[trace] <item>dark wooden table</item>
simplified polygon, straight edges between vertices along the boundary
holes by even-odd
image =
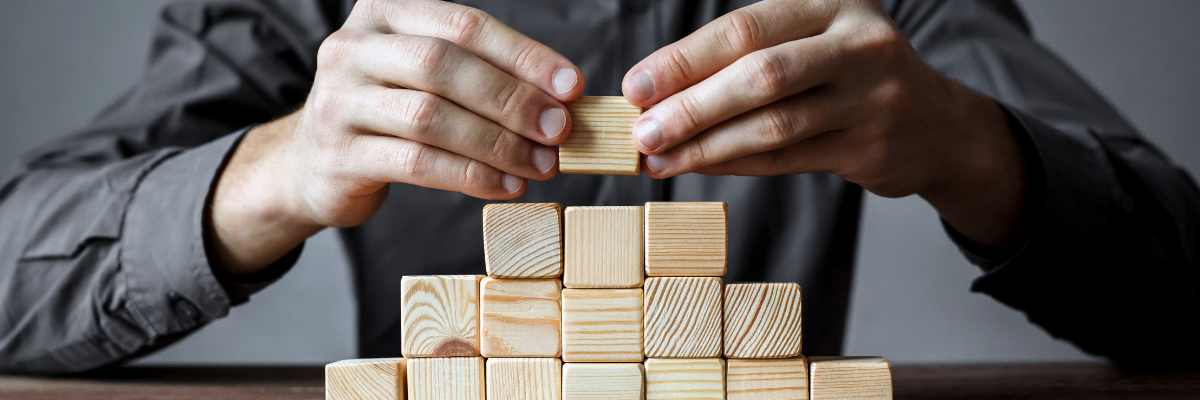
[[[1019,364],[1015,365],[970,365],[896,366],[893,375],[896,399],[1200,399],[1200,372],[1160,374],[1140,374],[1120,371],[1107,365],[1093,364]],[[323,399],[323,370],[318,367],[130,367],[105,370],[82,375],[56,378],[0,376],[0,399],[216,399],[227,400],[250,399]]]

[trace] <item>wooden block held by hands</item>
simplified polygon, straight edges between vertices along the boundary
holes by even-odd
[[[409,359],[408,364],[408,400],[485,400],[484,357],[451,357],[449,358],[429,358]]]
[[[489,204],[483,208],[483,230],[486,267],[489,276],[500,278],[556,278],[562,275],[562,254],[561,205],[553,203],[519,203],[515,204]]]
[[[559,172],[571,174],[595,174],[636,175],[640,174],[640,153],[633,142],[633,124],[641,113],[641,108],[629,104],[622,96],[582,96],[575,101],[565,104],[572,118],[572,129],[568,139],[559,146]]]
[[[561,400],[562,370],[562,361],[557,358],[496,358],[486,360],[486,378],[487,386],[486,395],[488,400]]]
[[[722,309],[721,305],[722,287],[721,277],[654,277],[646,279],[644,286],[644,351],[647,358],[657,357],[670,358],[701,358],[720,357],[722,353]]]
[[[325,391],[327,400],[405,400],[406,358],[379,358],[377,359],[354,359],[340,361],[325,365]]]
[[[600,207],[568,207],[565,212],[565,260],[563,280],[564,286],[570,288],[630,288],[641,287],[644,279],[643,262],[643,206],[604,206]]]
[[[559,357],[561,353],[561,282],[556,279],[497,279],[489,277],[483,279],[480,285],[481,298],[480,302],[481,354],[486,357]]]
[[[794,283],[749,283],[725,285],[724,301],[724,353],[727,358],[785,358],[799,356],[802,349],[801,292],[799,285]]]
[[[727,270],[727,207],[725,202],[648,202],[645,209],[645,267],[647,276],[723,276]]]
[[[568,362],[641,362],[643,358],[642,303],[642,289],[563,289],[562,294],[563,304],[562,327],[562,359]]]
[[[809,361],[810,381],[810,400],[836,399],[890,400],[893,395],[890,362],[880,357],[810,357]]]
[[[563,400],[642,400],[644,396],[644,372],[643,365],[639,363],[568,363],[563,365]]]
[[[480,356],[479,318],[479,281],[484,277],[477,275],[445,275],[441,276],[403,276],[401,287],[402,292],[401,313],[402,354],[408,358],[431,357]]]
[[[728,359],[726,367],[727,400],[808,400],[808,375],[807,360],[801,355],[800,357],[781,359]]]
[[[646,400],[725,400],[725,360],[718,358],[665,359],[648,358],[644,363],[646,378]]]

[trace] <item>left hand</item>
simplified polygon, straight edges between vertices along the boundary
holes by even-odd
[[[829,171],[880,196],[897,197],[918,193],[927,198],[952,225],[983,244],[1001,242],[1011,232],[1024,204],[1024,166],[1020,151],[998,104],[929,69],[875,0],[768,0],[731,12],[677,42],[658,50],[629,70],[622,83],[625,96],[632,104],[650,108],[635,122],[635,143],[646,156],[643,171],[653,178],[665,178],[691,172],[718,175],[777,175]],[[993,221],[978,221],[978,212],[989,213]]]

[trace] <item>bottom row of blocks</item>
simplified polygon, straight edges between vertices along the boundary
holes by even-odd
[[[563,363],[558,358],[495,358],[460,357],[450,358],[348,360],[328,365],[326,369],[326,399],[404,399],[406,393],[409,400],[496,400],[509,399],[562,400],[620,399],[639,400],[677,399],[782,400],[821,399],[891,399],[890,363],[879,357],[826,357],[775,359],[649,359],[642,363]]]

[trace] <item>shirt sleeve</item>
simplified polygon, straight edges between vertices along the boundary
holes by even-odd
[[[1032,208],[1018,248],[992,253],[976,247],[948,226],[947,231],[971,261],[985,270],[971,287],[1019,310],[1053,336],[1071,341],[1084,350],[1134,368],[1173,368],[1200,356],[1200,268],[1200,194],[1190,176],[1142,138],[1121,115],[1072,70],[1033,39],[1020,10],[1010,1],[959,1],[885,2],[897,23],[930,67],[995,100],[1006,110],[1029,167]]]
[[[164,8],[154,33],[148,66],[141,80],[80,131],[28,153],[0,186],[0,372],[59,373],[82,371],[119,362],[151,352],[228,313],[230,306],[241,302],[288,270],[300,253],[299,247],[260,274],[238,279],[213,273],[204,243],[205,211],[215,179],[248,127],[289,113],[304,100],[315,73],[315,55],[321,41],[346,18],[352,1],[199,1],[173,3]]]

